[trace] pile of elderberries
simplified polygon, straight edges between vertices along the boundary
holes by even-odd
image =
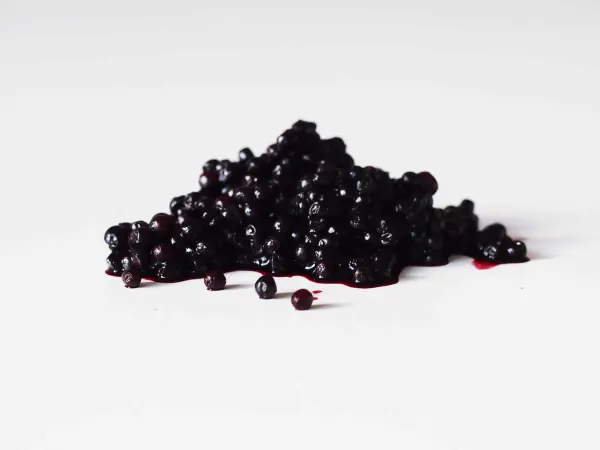
[[[428,172],[406,172],[399,178],[392,178],[386,171],[370,166],[356,166],[341,138],[321,139],[315,123],[298,121],[259,156],[247,148],[240,150],[238,161],[209,159],[203,166],[198,190],[172,199],[169,213],[158,213],[148,222],[119,223],[105,232],[105,241],[110,248],[107,273],[136,280],[142,277],[159,282],[172,282],[198,278],[234,270],[254,270],[271,275],[301,275],[318,282],[343,283],[359,287],[374,287],[395,283],[405,266],[440,266],[448,263],[449,256],[455,254],[467,255],[479,261],[497,264],[528,261],[525,243],[510,238],[500,223],[479,230],[472,200],[464,200],[458,205],[441,209],[433,207],[433,197],[438,189],[437,180]]]

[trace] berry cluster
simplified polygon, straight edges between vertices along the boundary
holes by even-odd
[[[380,168],[356,166],[341,138],[321,139],[314,123],[298,121],[258,157],[248,148],[239,151],[239,161],[208,160],[199,178],[199,190],[171,199],[169,213],[158,213],[148,222],[121,223],[106,230],[105,241],[112,251],[108,258],[108,273],[118,275],[127,272],[161,282],[170,282],[203,277],[212,269],[223,272],[239,269],[251,269],[274,275],[304,275],[315,281],[347,283],[356,286],[371,287],[395,283],[403,267],[410,265],[435,266],[447,264],[450,254],[460,254],[491,263],[512,263],[528,261],[525,243],[508,238],[505,227],[497,223],[480,230],[472,201],[464,200],[460,205],[439,209],[433,207],[433,196],[439,188],[436,179],[428,172],[406,172],[399,178],[393,178]]]

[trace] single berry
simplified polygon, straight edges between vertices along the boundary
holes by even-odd
[[[255,284],[255,288],[256,292],[261,299],[270,299],[274,297],[277,292],[277,288],[275,280],[272,276],[266,275],[268,276],[263,276],[258,279]]]
[[[107,272],[112,275],[120,275],[123,270],[122,264],[123,254],[117,251],[113,251],[106,259],[107,267]]]
[[[205,172],[199,177],[199,182],[200,186],[203,191],[209,191],[213,190],[217,188],[219,183],[219,175],[215,172]]]
[[[170,261],[166,262],[160,263],[156,266],[156,277],[158,281],[163,282],[173,282],[180,281],[183,276],[183,272],[181,266],[175,261]]]
[[[470,215],[474,213],[474,209],[475,207],[474,202],[468,199],[465,199],[461,202],[460,207],[465,213]]]
[[[160,236],[165,237],[169,236],[173,229],[175,222],[173,216],[164,213],[160,213],[155,215],[152,219],[149,224],[150,229]]]
[[[525,260],[527,257],[527,248],[524,242],[522,241],[515,241],[514,244],[516,249],[515,256],[520,260]]]
[[[369,285],[374,283],[373,275],[373,271],[371,267],[367,266],[360,266],[356,268],[353,274],[353,278],[352,283],[358,285]]]
[[[127,245],[128,229],[119,225],[108,228],[110,229],[105,232],[104,239],[109,248],[114,249],[121,248]]]
[[[149,228],[149,224],[144,221],[137,221],[133,223],[132,224],[131,229],[134,230],[145,228],[145,229]]]
[[[203,171],[206,172],[213,172],[217,170],[217,167],[219,163],[219,161],[215,159],[210,159],[212,160],[208,160],[203,166]]]
[[[213,291],[223,290],[226,285],[226,279],[225,275],[221,272],[216,270],[211,270],[205,275],[204,280],[205,285],[208,290]]]
[[[134,228],[130,233],[128,238],[128,242],[130,249],[135,250],[147,250],[152,242],[152,234],[149,228]]]
[[[133,260],[132,256],[128,255],[122,258],[121,263],[122,268],[124,272],[126,272],[131,271],[136,269],[136,266]]]
[[[184,208],[185,196],[180,196],[173,198],[170,203],[170,211],[172,215],[179,215],[179,214],[183,209]]]
[[[314,275],[315,279],[322,281],[334,281],[336,277],[338,268],[337,264],[333,262],[325,260],[320,260],[315,256],[318,262],[314,270]]]
[[[252,160],[254,159],[254,155],[250,148],[245,148],[239,151],[239,158],[240,162],[244,163],[248,163]]]
[[[280,248],[281,244],[279,240],[277,238],[273,237],[269,237],[265,240],[264,245],[264,251],[268,254],[273,254],[277,252]]]
[[[171,259],[174,255],[173,249],[172,245],[165,243],[160,243],[153,248],[151,252],[154,261],[159,262],[165,262]]]
[[[314,298],[311,292],[305,289],[302,289],[297,291],[293,294],[291,298],[291,302],[296,310],[307,310],[311,308]]]
[[[416,177],[416,184],[425,192],[430,195],[434,195],[438,189],[438,184],[435,178],[431,173],[427,172],[420,172]]]
[[[126,271],[122,273],[122,280],[126,288],[136,288],[140,286],[142,278],[139,272],[135,270],[130,271]]]

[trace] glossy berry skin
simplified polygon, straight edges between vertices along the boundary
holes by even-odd
[[[131,230],[135,230],[145,228],[143,229],[148,229],[149,227],[148,223],[147,223],[144,221],[137,221],[131,224]]]
[[[213,172],[217,170],[217,167],[219,163],[219,161],[215,159],[210,159],[212,160],[208,160],[203,166],[203,172]]]
[[[156,280],[162,282],[173,282],[180,281],[183,276],[183,272],[181,266],[175,261],[166,261],[168,262],[159,263],[155,266]]]
[[[515,250],[515,255],[516,259],[521,260],[523,260],[527,258],[527,248],[524,242],[522,241],[515,241],[514,244],[516,251]]]
[[[164,213],[160,213],[155,215],[152,219],[149,224],[149,228],[159,236],[164,237],[168,237],[171,233],[174,227],[175,222],[173,216]]]
[[[252,151],[248,148],[245,148],[239,151],[239,159],[241,163],[249,163],[255,157]]]
[[[164,243],[160,243],[153,248],[151,252],[152,258],[157,262],[164,262],[168,261],[173,258],[174,254],[173,248],[170,244]]]
[[[128,238],[128,245],[131,250],[147,250],[152,243],[152,234],[149,228],[136,228],[131,231]]]
[[[309,291],[305,289],[301,289],[293,293],[291,298],[291,302],[296,310],[307,310],[311,308],[314,299],[313,294]]]
[[[352,284],[363,286],[370,285],[374,283],[373,271],[370,266],[364,265],[357,267],[353,274]]]
[[[222,271],[215,270],[211,270],[205,275],[204,279],[204,283],[207,289],[211,291],[217,291],[225,289],[226,283],[226,278]]]
[[[263,247],[266,254],[273,254],[277,252],[280,248],[281,244],[279,240],[274,237],[270,237],[265,240],[265,242]]]
[[[121,261],[121,266],[124,272],[128,271],[132,271],[136,269],[136,265],[130,255],[126,255],[128,256],[123,257]]]
[[[120,275],[123,270],[122,262],[123,258],[123,254],[117,251],[113,251],[106,259],[107,268],[106,270],[108,274],[115,275]]]
[[[255,290],[258,295],[260,299],[272,299],[277,292],[277,286],[275,280],[272,276],[266,275],[268,276],[263,276],[258,279],[255,284]]]
[[[420,188],[429,195],[433,195],[437,192],[438,188],[438,184],[436,179],[431,173],[427,172],[420,172],[416,177],[415,183]]]
[[[203,191],[214,191],[218,187],[219,183],[219,175],[215,172],[205,172],[199,177],[199,182],[200,186]]]
[[[245,147],[235,160],[211,159],[202,166],[198,190],[173,197],[168,206],[169,213],[156,214],[150,222],[121,223],[107,230],[104,240],[112,252],[108,259],[108,273],[116,275],[135,271],[152,280],[165,282],[204,277],[212,271],[257,270],[270,275],[302,275],[316,282],[338,282],[361,287],[374,287],[395,282],[403,268],[410,265],[431,266],[447,264],[451,255],[466,255],[481,261],[495,264],[528,262],[526,244],[511,239],[503,225],[496,224],[480,229],[474,203],[466,198],[458,205],[442,209],[434,207],[434,197],[439,187],[436,178],[429,172],[406,172],[399,176],[371,166],[358,166],[347,152],[346,144],[339,138],[322,139],[314,122],[298,121],[285,131],[260,156]]]
[[[114,249],[122,248],[127,246],[128,228],[118,225],[109,228],[105,233],[104,240],[109,247],[109,248]]]
[[[142,279],[140,273],[134,270],[132,271],[127,271],[123,272],[122,277],[123,284],[127,288],[136,288],[140,286]]]
[[[178,215],[183,209],[185,200],[185,196],[179,196],[172,199],[169,206],[171,214],[174,215]]]

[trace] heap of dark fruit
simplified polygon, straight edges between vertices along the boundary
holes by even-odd
[[[255,156],[249,148],[239,151],[239,161],[213,160],[207,161],[199,178],[200,190],[174,198],[170,204],[170,214],[159,213],[149,222],[122,223],[112,227],[105,233],[105,240],[112,251],[108,258],[108,273],[116,275],[129,272],[160,282],[171,282],[204,277],[209,270],[227,271],[239,269],[251,269],[274,275],[304,275],[315,281],[348,283],[357,286],[371,287],[395,283],[404,266],[437,266],[447,264],[450,254],[460,254],[491,263],[512,263],[528,261],[525,244],[507,237],[505,226],[497,224],[479,230],[473,202],[465,199],[460,205],[439,209],[433,207],[433,196],[439,188],[436,179],[428,172],[407,172],[399,178],[393,178],[385,171],[372,167],[356,166],[341,138],[321,139],[314,123],[298,121],[260,156]]]

